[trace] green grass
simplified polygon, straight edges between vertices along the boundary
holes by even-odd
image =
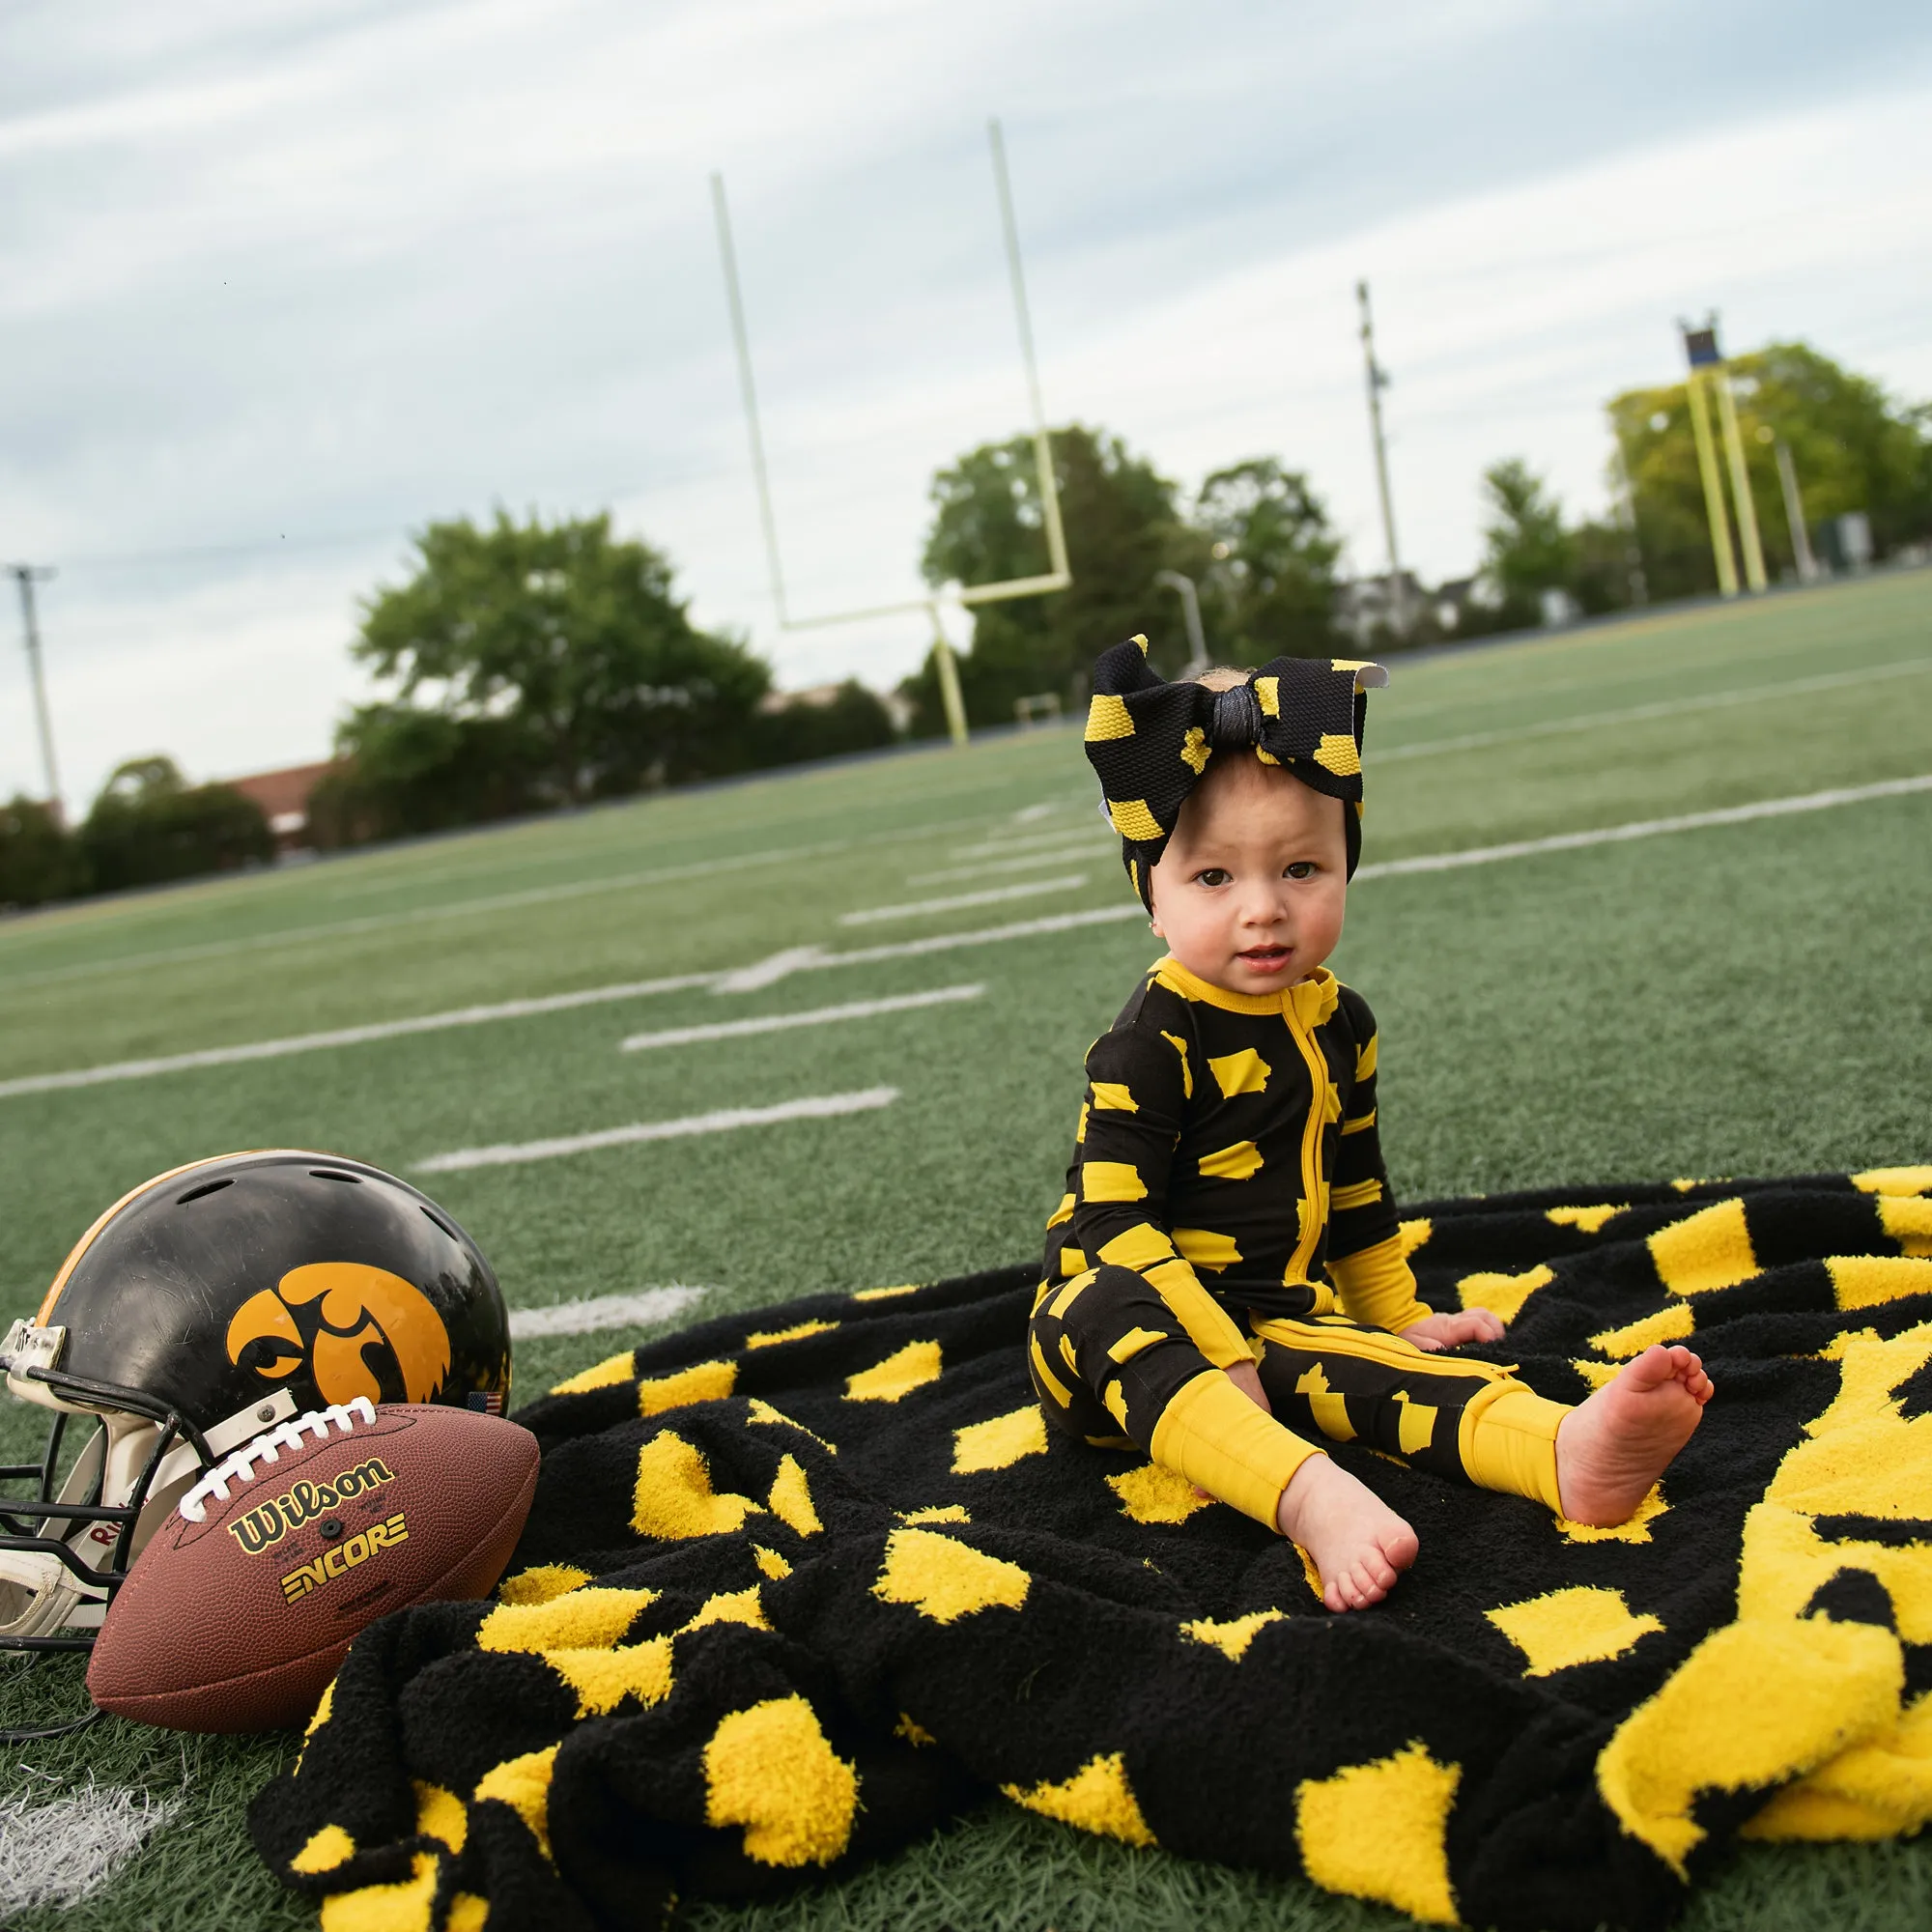
[[[430,1178],[496,1263],[514,1306],[680,1281],[708,1286],[694,1319],[813,1291],[936,1276],[1030,1254],[1060,1186],[1083,1054],[1153,950],[1130,923],[798,976],[735,997],[696,989],[360,1046],[0,1100],[0,1319],[30,1310],[67,1247],[106,1200],[156,1170],[229,1146],[333,1147],[400,1170],[440,1151],[889,1084],[902,1096],[883,1111]],[[1373,1003],[1384,1028],[1384,1141],[1405,1196],[1577,1181],[1906,1164],[1932,1155],[1932,995],[1921,962],[1932,953],[1932,793],[1357,886],[1338,967]],[[0,924],[0,1080],[672,974],[735,967],[803,943],[839,951],[1123,900],[1075,734],[1066,730],[775,779]],[[1378,862],[1932,772],[1932,577],[1909,575],[1404,665],[1372,703],[1366,858]],[[847,1881],[753,1913],[702,1913],[710,1928],[1256,1926],[1340,1932],[1395,1918],[1297,1886],[1092,1842],[1000,1807]],[[109,1720],[79,1740],[8,1753],[9,1787],[126,1782],[186,1798],[185,1812],[108,1889],[60,1920],[108,1932],[191,1921],[212,1930],[310,1923],[239,1842],[242,1799],[280,1761],[281,1743],[183,1742]],[[1692,1905],[1695,1926],[1919,1926],[1932,1900],[1932,1850],[1907,1846],[1747,1850]],[[966,982],[985,991],[963,1005],[747,1039],[620,1055],[625,1034]],[[1071,872],[1087,883],[1054,895],[842,929],[839,913]],[[1060,836],[1065,863],[933,885],[984,839]],[[521,1393],[641,1337],[622,1331],[522,1347]],[[0,1663],[0,1720],[77,1693],[73,1669]],[[25,1439],[16,1408],[0,1441]]]

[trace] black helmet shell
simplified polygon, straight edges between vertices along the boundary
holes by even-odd
[[[126,1196],[90,1229],[64,1264],[37,1317],[39,1325],[66,1330],[57,1367],[64,1378],[142,1391],[203,1430],[286,1388],[298,1412],[345,1403],[359,1393],[373,1402],[440,1402],[462,1406],[491,1394],[507,1406],[511,1356],[506,1309],[489,1263],[454,1220],[416,1188],[366,1163],[310,1151],[274,1150],[222,1155],[170,1171]]]

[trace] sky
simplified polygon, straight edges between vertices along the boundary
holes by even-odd
[[[1292,0],[10,0],[0,78],[0,558],[56,567],[37,595],[63,791],[79,810],[122,759],[165,751],[197,780],[324,757],[337,718],[374,693],[349,652],[365,596],[409,575],[410,533],[441,517],[600,512],[669,554],[696,622],[750,639],[787,688],[851,675],[889,688],[923,655],[923,619],[781,631],[767,581],[707,183],[727,182],[793,615],[917,596],[933,469],[1027,423],[987,145],[988,116],[1004,127],[1048,419],[1105,426],[1189,492],[1220,465],[1268,453],[1309,472],[1360,571],[1382,569],[1353,287],[1372,283],[1402,559],[1433,581],[1475,567],[1485,465],[1521,455],[1580,513],[1604,505],[1607,397],[1677,376],[1676,317],[1719,310],[1727,348],[1801,337],[1915,400],[1932,391],[1932,11],[1901,0],[1388,0],[1345,10]],[[11,583],[0,588],[0,796],[44,789]]]

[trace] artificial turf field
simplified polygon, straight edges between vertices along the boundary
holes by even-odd
[[[801,773],[0,923],[0,1323],[32,1310],[65,1251],[107,1201],[153,1173],[229,1147],[311,1145],[407,1173],[442,1154],[471,1157],[414,1177],[477,1236],[517,1310],[679,1284],[702,1288],[680,1321],[824,1291],[935,1278],[1030,1255],[1060,1190],[1086,1050],[1158,949],[1131,917],[1067,924],[1065,915],[1133,909],[1070,728]],[[1583,1182],[1909,1165],[1932,1155],[1932,788],[1413,871],[1401,863],[1932,775],[1932,574],[1910,573],[1394,665],[1392,688],[1371,698],[1365,859],[1336,968],[1372,1001],[1383,1031],[1382,1140],[1403,1197]],[[1406,1920],[1314,1889],[1089,1840],[997,1802],[962,1828],[844,1882],[752,1912],[697,1911],[704,1927],[1350,1928]],[[177,1809],[142,1851],[84,1902],[25,1910],[9,1924],[222,1932],[313,1922],[253,1861],[241,1810],[291,1743],[184,1739],[109,1719],[74,1739],[1,1750],[0,1806],[131,1786]],[[1932,1923],[1932,1846],[1749,1848],[1691,1903],[1694,1927],[1915,1927]],[[625,995],[238,1061],[221,1049],[624,985]],[[851,1109],[533,1156],[531,1143],[827,1098]],[[518,1345],[519,1399],[665,1324],[536,1338]],[[52,1716],[80,1693],[71,1662],[0,1662],[0,1723]],[[619,1049],[632,1036],[952,992],[952,998],[776,1031]],[[43,1077],[195,1053],[209,1064],[71,1086]],[[0,1808],[0,1918],[4,1906],[21,1813]],[[39,1428],[9,1403],[0,1448],[25,1451]],[[732,986],[726,975],[798,949],[819,950]]]

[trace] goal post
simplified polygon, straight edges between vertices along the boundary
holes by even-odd
[[[795,631],[859,623],[923,611],[929,617],[942,699],[952,742],[963,746],[968,736],[956,663],[939,617],[942,602],[965,608],[1055,592],[1070,587],[1072,579],[1038,376],[1002,129],[996,117],[988,122],[989,145],[1028,400],[1049,569],[1047,573],[974,585],[953,586],[925,597],[829,612],[794,616],[788,606],[736,254],[724,178],[719,171],[710,176],[714,214],[772,595],[781,630]]]

